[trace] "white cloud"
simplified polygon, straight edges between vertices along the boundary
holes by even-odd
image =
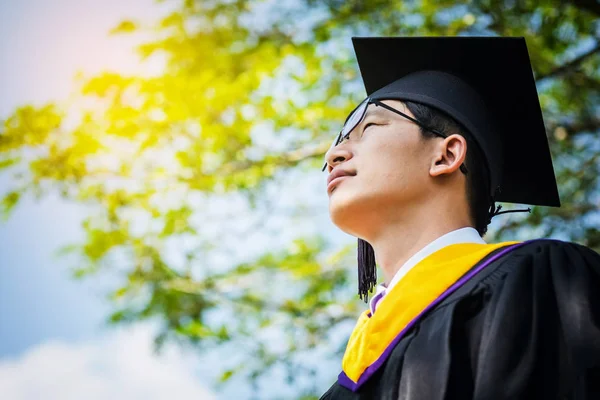
[[[81,343],[47,342],[31,349],[17,359],[0,359],[0,391],[3,399],[18,400],[58,399],[63,400],[137,399],[152,400],[180,398],[192,398],[196,400],[213,400],[217,397],[206,389],[195,373],[194,358],[183,355],[180,350],[172,348],[159,355],[154,354],[152,348],[152,331],[145,327],[136,327],[110,333],[100,339]]]

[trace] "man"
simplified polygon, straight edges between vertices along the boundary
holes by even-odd
[[[553,240],[486,244],[482,238],[492,217],[500,213],[495,201],[560,207],[557,188],[537,94],[524,38],[458,38],[353,38],[368,97],[349,116],[340,134],[326,156],[330,216],[339,229],[359,238],[359,294],[366,299],[375,282],[375,259],[386,279],[358,321],[348,343],[337,382],[323,395],[323,399],[577,399],[600,399],[600,255],[581,245]]]

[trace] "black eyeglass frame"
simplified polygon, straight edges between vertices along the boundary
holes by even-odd
[[[414,123],[423,129],[432,133],[442,138],[446,138],[446,135],[438,131],[423,124],[414,118],[378,100],[367,98],[350,114],[331,148],[336,147],[342,140],[342,138],[348,139],[351,132],[362,122],[365,117],[369,104],[374,104],[397,114],[405,118]],[[362,106],[363,108],[359,119],[349,127],[346,125],[349,120],[353,119],[354,115]],[[464,163],[460,167],[460,171],[466,175],[469,172]],[[323,172],[327,167],[327,160],[322,169]],[[344,134],[345,129],[346,133]]]

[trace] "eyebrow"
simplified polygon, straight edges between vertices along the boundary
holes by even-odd
[[[374,107],[369,107],[366,112],[363,118],[363,121],[367,119],[370,116],[381,116],[386,113],[385,112],[386,110],[381,107],[378,107],[374,105]]]

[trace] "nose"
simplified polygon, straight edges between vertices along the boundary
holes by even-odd
[[[345,147],[341,145],[331,148],[326,154],[325,159],[327,163],[327,171],[330,172],[335,166],[352,158],[352,153]]]

